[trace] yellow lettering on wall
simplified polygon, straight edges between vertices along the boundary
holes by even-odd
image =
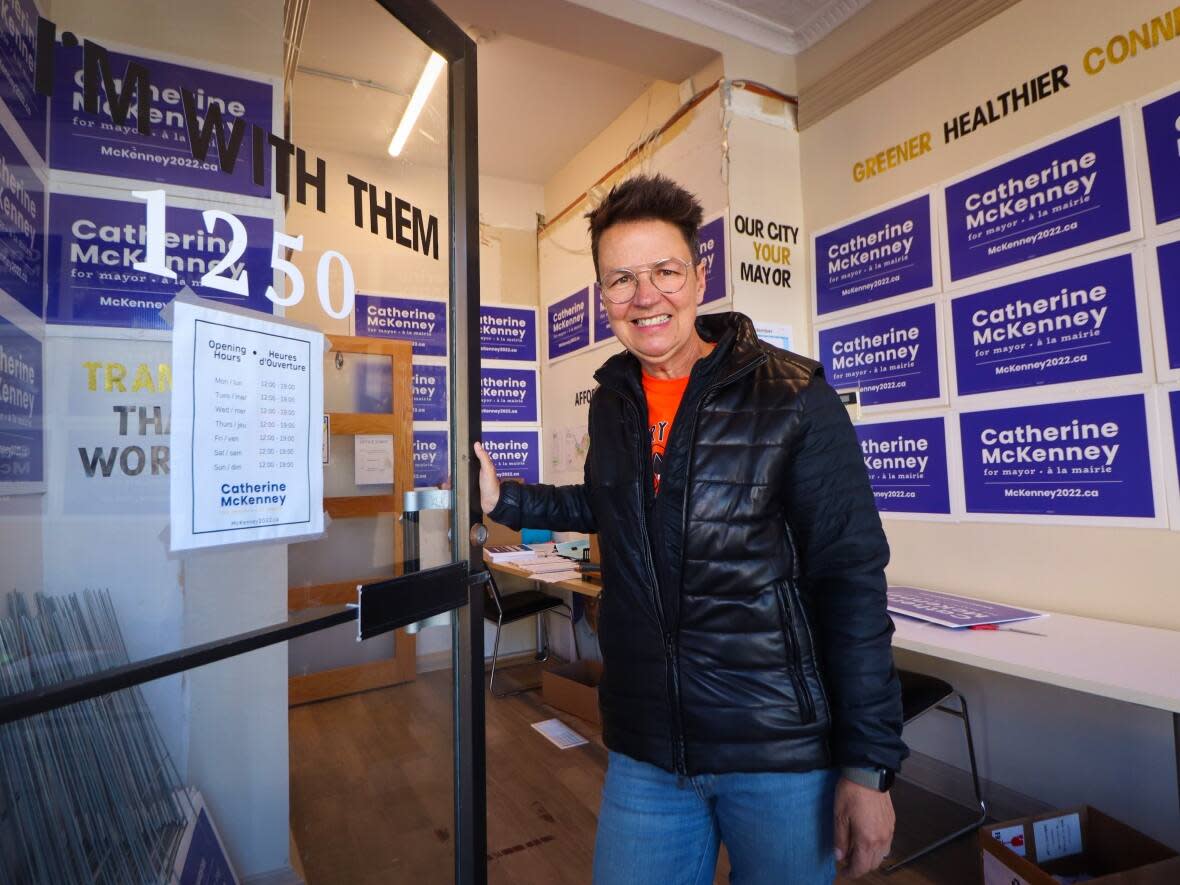
[[[122,380],[126,377],[126,367],[120,363],[107,363],[105,367],[105,377],[104,390],[109,393],[116,389],[120,392],[126,392],[126,388]]]
[[[852,175],[856,183],[883,173],[904,163],[928,153],[932,147],[930,131],[924,131],[897,144],[891,145],[873,155],[853,164]]]
[[[1083,66],[1088,74],[1095,75],[1111,66],[1119,65],[1143,51],[1149,50],[1180,36],[1180,5],[1129,29],[1124,33],[1112,34],[1104,48],[1095,46],[1088,49],[1083,55]]]

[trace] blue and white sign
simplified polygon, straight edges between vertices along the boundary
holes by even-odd
[[[537,373],[536,369],[512,369],[483,367],[481,371],[481,417],[484,422],[521,422],[536,423],[538,419],[538,394]]]
[[[502,306],[480,306],[480,346],[481,358],[530,362],[537,362],[536,310],[532,308],[521,308]]]
[[[163,329],[169,327],[159,313],[186,285],[201,297],[271,314],[274,306],[264,295],[273,278],[270,262],[273,219],[237,213],[247,232],[247,248],[223,269],[220,264],[231,255],[232,235],[227,225],[220,223],[210,232],[206,230],[201,211],[168,205],[166,215],[166,265],[178,275],[174,280],[135,270],[134,263],[146,260],[146,206],[145,202],[52,193],[49,203],[48,282],[47,321],[56,324]],[[248,277],[249,293],[245,298],[202,284],[203,277],[210,274],[237,279]]]
[[[445,356],[447,352],[447,306],[445,302],[364,294],[357,294],[355,304],[355,334],[360,336],[411,341],[414,356]]]
[[[1153,300],[1157,313],[1153,326],[1155,330],[1157,369],[1161,378],[1180,378],[1180,240],[1172,242],[1160,244],[1150,251],[1155,263],[1153,270],[1154,279]]]
[[[609,322],[604,300],[601,295],[601,285],[596,281],[592,287],[592,296],[594,307],[594,312],[593,340],[595,344],[615,338]]]
[[[229,860],[208,816],[206,809],[202,807],[197,816],[179,878],[179,885],[234,885],[238,880],[230,864]]]
[[[1144,394],[1136,394],[963,413],[960,422],[966,512],[970,515],[1009,515],[1031,517],[1075,517],[1155,520],[1161,515],[1153,476],[1153,455]]]
[[[959,282],[1052,257],[1060,259],[1132,239],[1140,234],[1137,207],[1131,200],[1127,170],[1127,137],[1121,116],[1115,116],[962,179],[945,187],[946,280]]]
[[[1144,141],[1147,158],[1147,181],[1151,198],[1149,215],[1158,227],[1180,220],[1180,165],[1180,88],[1170,94],[1145,104],[1141,108]]]
[[[0,6],[0,98],[40,157],[46,157],[47,123],[47,98],[36,93],[35,85],[36,63],[36,37],[39,13],[33,0],[5,0]]]
[[[29,165],[7,132],[0,126],[0,288],[40,319],[43,315],[44,259],[45,246],[44,231],[46,204],[46,189],[42,180]]]
[[[579,291],[547,307],[548,349],[548,359],[551,361],[575,352],[588,346],[590,341],[589,288]]]
[[[917,307],[820,329],[818,333],[818,357],[825,367],[829,383],[838,390],[859,389],[861,406],[868,407],[890,404],[944,402],[946,398],[942,383],[938,336],[939,323],[936,304],[928,304]]]
[[[934,267],[932,205],[929,193],[817,234],[813,238],[814,285],[817,315],[823,315],[904,295],[914,296],[932,292],[937,286]]]
[[[448,430],[422,430],[415,428],[413,444],[414,484],[417,488],[437,486],[448,480],[450,471]]]
[[[84,106],[83,49],[57,46],[54,92],[50,104],[52,169],[154,182],[265,198],[271,196],[270,160],[263,153],[260,182],[254,181],[251,125],[267,132],[274,129],[274,90],[272,84],[148,58],[109,52],[111,76],[121,90],[120,96],[108,95],[100,77],[98,114],[87,113]],[[228,147],[237,146],[231,173],[222,172],[220,162],[230,163],[230,156],[220,157],[217,134],[210,129],[209,150],[203,162],[192,157],[182,91],[187,90],[193,97],[194,109],[202,127],[216,110],[222,120],[222,137]],[[124,79],[130,63],[146,70],[151,98],[151,135],[138,132],[139,97],[134,80]],[[126,125],[116,125],[110,108],[121,104],[127,107]],[[240,139],[230,139],[230,125],[235,118],[245,122]]]
[[[44,478],[43,392],[44,388],[42,343],[0,316],[0,494],[10,494],[19,491],[39,491]]]
[[[958,396],[1021,388],[1142,374],[1144,366],[1141,345],[1141,311],[1137,296],[1139,277],[1132,254],[1123,254],[955,298],[951,305],[955,375]]]
[[[705,262],[706,288],[702,304],[707,304],[725,299],[727,295],[726,250],[725,234],[726,230],[725,216],[722,215],[700,226],[698,231],[699,259]],[[596,336],[595,341],[604,340]]]
[[[448,396],[447,377],[447,367],[443,365],[420,365],[414,364],[412,370],[413,421],[446,421]]]
[[[540,474],[540,438],[538,430],[521,430],[517,431],[484,431],[481,441],[496,468],[499,479],[518,479],[526,483],[538,483]]]
[[[1172,457],[1171,470],[1169,480],[1170,486],[1169,491],[1171,528],[1180,532],[1180,389],[1169,391],[1166,396],[1168,412],[1170,416],[1171,444],[1170,448]]]
[[[874,423],[858,423],[855,427],[878,509],[881,513],[914,514],[947,516],[951,514],[951,503],[945,419],[941,416]]]

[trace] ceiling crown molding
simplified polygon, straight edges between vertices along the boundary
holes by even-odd
[[[646,4],[779,54],[794,55],[811,46],[868,4],[871,0],[830,0],[814,15],[799,27],[792,27],[770,19],[726,0],[639,0]]]

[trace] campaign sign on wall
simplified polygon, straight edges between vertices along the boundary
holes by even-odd
[[[818,330],[819,358],[825,367],[829,383],[838,390],[859,389],[861,405],[867,407],[897,403],[909,403],[945,400],[941,379],[939,356],[937,308],[933,303]]]
[[[38,484],[44,481],[43,430],[43,358],[41,342],[0,316],[0,494],[12,493],[14,489],[33,490],[21,488],[26,483]]]
[[[1169,376],[1180,372],[1180,240],[1159,245],[1153,250],[1156,263],[1156,285],[1158,301],[1162,322],[1157,322],[1157,330],[1162,332],[1162,346],[1157,345],[1157,359],[1161,375]]]
[[[166,265],[178,275],[174,280],[134,269],[134,263],[146,260],[146,202],[61,194],[52,194],[49,201],[48,284],[47,319],[50,323],[164,329],[168,325],[158,313],[187,285],[200,297],[271,314],[274,306],[264,295],[273,278],[269,257],[274,225],[270,217],[253,217],[236,212],[247,232],[248,246],[226,269],[216,268],[230,253],[232,236],[227,224],[219,223],[210,234],[206,229],[201,211],[168,205],[166,215]],[[249,293],[246,298],[202,284],[202,277],[214,271],[220,276],[237,279],[248,277]]]
[[[446,302],[362,294],[357,294],[355,301],[355,334],[360,336],[404,340],[412,342],[412,353],[416,356],[445,356],[447,351],[447,307]]]
[[[484,422],[508,421],[537,423],[538,419],[538,394],[537,373],[535,369],[514,369],[483,367],[481,371],[481,417]]]
[[[449,461],[448,430],[425,430],[415,429],[413,445],[414,480],[415,487],[424,487],[437,486],[449,479],[450,466]]]
[[[950,515],[951,508],[945,420],[942,416],[875,423],[858,423],[855,427],[874,494],[878,510],[888,513]]]
[[[53,97],[50,103],[50,161],[52,169],[171,184],[259,197],[270,197],[270,160],[265,153],[261,185],[253,181],[252,140],[248,127],[255,124],[265,131],[273,129],[273,87],[268,83],[153,59],[109,52],[111,70],[117,84],[121,85],[128,109],[126,125],[115,125],[110,108],[119,100],[105,93],[105,86],[99,85],[99,114],[88,113],[84,109],[83,49],[58,46]],[[202,126],[214,108],[220,112],[226,143],[231,122],[238,117],[247,124],[232,173],[221,172],[216,135],[212,135],[206,160],[200,162],[192,157],[181,90],[188,90],[193,96],[197,116]],[[123,74],[131,63],[146,69],[151,92],[151,135],[143,135],[137,130],[138,97]]]
[[[1000,514],[1034,516],[1153,518],[1157,516],[1145,398],[1143,393],[964,413],[960,417],[966,512],[970,514]]]
[[[601,285],[595,281],[591,289],[594,309],[593,340],[595,344],[606,341],[615,337],[609,322],[604,300],[601,296]]]
[[[1171,509],[1171,528],[1180,532],[1180,390],[1173,390],[1167,393],[1168,410],[1170,417],[1172,465],[1170,496],[1172,502]]]
[[[1011,267],[1036,259],[1130,239],[1138,229],[1131,212],[1122,117],[1116,116],[948,185],[945,189],[946,247],[944,260],[949,263],[949,281],[959,281]]]
[[[44,250],[44,229],[46,202],[45,187],[41,179],[28,164],[7,132],[0,126],[0,288],[38,317],[43,316]]]
[[[35,85],[36,63],[36,37],[39,13],[33,0],[6,0],[0,7],[0,98],[39,155],[44,158],[46,153],[47,98],[36,93]]]
[[[480,306],[480,351],[482,359],[492,359],[535,362],[537,357],[536,312],[533,308],[520,308],[501,306]]]
[[[699,260],[705,261],[706,287],[702,304],[723,300],[727,293],[727,275],[726,271],[725,216],[723,215],[702,225],[698,230]],[[596,337],[595,340],[605,340]]]
[[[818,234],[814,238],[814,282],[817,314],[822,315],[903,295],[930,292],[935,286],[932,240],[933,234],[930,195],[924,194],[914,199]]]
[[[495,465],[497,474],[500,479],[519,479],[526,483],[538,483],[540,474],[540,438],[538,430],[521,430],[517,431],[484,431],[481,442]]]
[[[548,349],[548,359],[552,360],[569,354],[588,346],[590,342],[589,289],[583,289],[547,307]]]
[[[967,295],[952,300],[953,354],[958,395],[963,395],[1138,374],[1143,370],[1140,336],[1140,315],[1136,297],[1137,281],[1132,254],[1123,254]]]
[[[1180,157],[1180,88],[1172,93],[1142,106],[1142,118],[1150,184],[1152,214],[1156,225],[1163,225],[1180,219]]]
[[[448,396],[447,379],[447,367],[443,365],[412,365],[413,421],[446,421]]]

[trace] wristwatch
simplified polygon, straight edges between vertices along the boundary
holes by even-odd
[[[881,792],[887,792],[893,784],[896,773],[889,769],[881,767],[856,767],[848,766],[842,768],[841,773],[844,778],[864,787]]]

